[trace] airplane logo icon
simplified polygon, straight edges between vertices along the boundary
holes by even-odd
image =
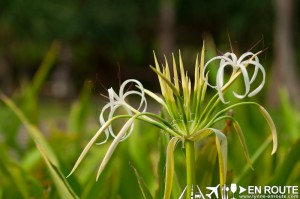
[[[216,198],[220,198],[218,196],[218,189],[220,185],[220,184],[215,187],[207,187],[205,188],[212,191],[208,194],[205,195],[210,199],[212,198],[212,194],[214,194]]]

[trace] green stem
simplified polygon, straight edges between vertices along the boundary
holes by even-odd
[[[186,166],[187,184],[186,197],[187,199],[191,199],[192,189],[195,183],[195,161],[194,146],[194,142],[192,141],[185,141],[186,157]]]

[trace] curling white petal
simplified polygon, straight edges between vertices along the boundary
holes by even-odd
[[[103,115],[105,111],[109,108],[113,107],[113,103],[109,103],[107,104],[103,107],[99,117],[99,120],[102,127],[106,122]],[[109,136],[109,131],[107,127],[105,130],[106,139],[102,142],[97,144],[102,144],[106,143],[107,140]]]
[[[259,67],[256,66],[256,65],[261,63],[259,63],[259,59],[256,55],[254,58],[254,60],[246,60],[241,62],[241,64],[243,64],[245,66],[250,64],[255,66],[253,75],[252,76],[250,82],[250,84],[252,84],[256,77],[257,76]]]
[[[227,54],[227,56],[230,60],[232,66],[235,67],[237,64],[237,58],[235,54],[233,53],[225,53],[226,56]]]
[[[129,116],[133,116],[133,111],[134,113],[139,112],[145,112],[147,108],[147,102],[145,96],[144,88],[140,82],[134,79],[131,79],[124,81],[121,86],[119,91],[119,95],[118,96],[112,88],[108,89],[109,99],[109,103],[107,104],[103,107],[99,118],[101,126],[102,125],[113,118],[115,113],[117,109],[122,108],[126,111]],[[132,107],[128,104],[127,105],[126,98],[131,95],[138,95],[140,98],[140,104],[137,110]],[[97,144],[102,144],[106,143],[110,134],[115,139],[118,135],[115,134],[112,128],[112,125],[109,125],[107,129],[105,131],[106,139],[102,142]],[[127,131],[122,134],[124,135],[120,138],[120,142],[121,141],[125,140],[133,131],[134,125],[133,122],[130,127]],[[134,87],[139,89],[139,91],[133,90],[124,92],[125,87],[129,83],[133,83],[137,84],[137,87]],[[108,116],[106,121],[104,117],[104,112],[108,110],[106,109],[110,109]]]
[[[265,77],[266,75],[265,70],[261,64],[256,62],[252,63],[256,65],[255,66],[261,70],[263,77],[261,84],[247,96],[251,97],[255,95],[259,92],[260,92],[263,87],[265,83]]]
[[[225,102],[223,95],[222,89],[223,87],[224,81],[223,83],[224,78],[223,80],[224,74],[224,70],[225,66],[227,66],[226,62],[225,64],[221,65],[219,69],[218,70],[216,80],[217,87],[216,87],[220,98],[223,103],[227,103],[229,102]]]
[[[124,101],[126,100],[124,99],[130,95],[139,95],[137,96],[141,97],[139,107],[136,109],[140,111],[141,108],[143,110],[140,112],[145,112],[147,108],[147,103],[146,99],[144,95],[145,94],[137,91],[129,91],[127,92],[123,95]]]
[[[139,104],[138,110],[140,110],[142,106],[143,107],[144,107],[142,111],[140,112],[145,112],[147,108],[147,102],[145,97],[145,93],[143,85],[137,80],[133,79],[129,79],[129,80],[124,81],[121,86],[120,89],[119,93],[120,97],[124,102],[125,100],[125,98],[132,94],[139,95],[141,97],[140,102],[140,106]],[[128,91],[124,93],[124,89],[127,84],[131,82],[137,84],[136,88],[137,88],[141,91]]]
[[[241,64],[239,65],[238,65],[240,69],[243,76],[245,87],[245,91],[244,95],[237,94],[236,92],[233,92],[236,97],[240,99],[244,98],[245,97],[246,97],[250,90],[250,84],[248,74],[245,66]]]
[[[132,82],[138,85],[138,87],[141,91],[144,96],[143,85],[137,80],[133,79],[129,79],[125,81],[124,81],[121,86],[119,92],[120,99],[121,98],[123,98],[124,93],[124,89],[127,84],[131,82]]]
[[[226,63],[224,62],[229,62],[228,64],[232,62],[230,59],[225,56],[217,56],[213,58],[208,61],[205,65],[203,69],[202,77],[206,84],[212,88],[216,88],[217,87],[210,84],[205,76],[206,76],[206,72],[205,72],[207,67],[208,67],[211,62],[216,60],[220,60],[221,63],[222,61],[222,65]]]
[[[222,56],[217,56],[211,59],[205,64],[202,76],[206,84],[207,85],[217,90],[221,101],[225,103],[225,101],[223,95],[222,88],[224,85],[224,67],[228,65],[230,65],[233,69],[233,73],[232,71],[231,78],[235,73],[236,75],[235,71],[239,70],[242,74],[245,86],[245,93],[241,95],[235,92],[232,93],[239,99],[246,97],[248,95],[249,97],[253,96],[259,92],[262,88],[264,86],[265,80],[265,71],[263,67],[259,62],[257,55],[251,52],[247,52],[243,54],[238,58],[237,57],[234,53],[227,52]],[[216,78],[216,84],[215,86],[210,84],[205,76],[207,68],[212,61],[217,61],[215,60],[220,60],[219,66]],[[251,92],[250,91],[251,84],[253,83],[256,78],[259,71],[260,70],[261,70],[263,75],[263,79],[261,83],[256,89]],[[248,65],[254,65],[254,72],[252,76],[250,78],[247,69]]]
[[[247,53],[242,54],[239,58],[237,62],[237,64],[241,64],[245,58],[247,58],[249,55],[249,59],[245,60],[247,61],[252,58],[254,54],[251,52],[245,52]]]
[[[253,83],[256,78],[258,73],[258,69],[260,68],[256,67],[255,66],[254,72],[251,78],[250,83],[251,85]]]

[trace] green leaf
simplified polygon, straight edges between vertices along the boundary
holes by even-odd
[[[227,163],[227,147],[228,149],[227,143],[227,139],[225,135],[220,131],[218,129],[210,128],[205,128],[187,137],[188,140],[194,141],[196,142],[201,140],[209,136],[213,133],[214,133],[216,137],[215,138],[218,155],[219,164],[220,180],[220,184],[223,185],[226,183]]]
[[[171,195],[173,183],[174,173],[174,150],[177,143],[180,139],[179,137],[173,137],[169,142],[167,147],[166,160],[166,173],[165,182],[164,197],[162,198],[166,199],[169,199]]]
[[[269,138],[265,140],[265,141],[256,151],[251,157],[252,164],[254,164],[267,148],[271,142],[272,140],[272,139],[270,136]],[[236,179],[236,183],[240,182],[242,180],[249,170],[249,166],[247,164],[243,169],[242,171]]]
[[[96,141],[110,125],[115,119],[121,118],[123,117],[128,118],[128,116],[124,116],[120,115],[122,116],[116,116],[109,120],[103,125],[101,127],[95,134],[88,143],[85,147],[83,151],[81,153],[79,157],[76,162],[71,171],[67,177],[67,179],[70,175],[74,174],[73,173],[77,168],[85,156],[92,146]]]
[[[142,193],[144,199],[151,199],[153,198],[149,190],[146,186],[143,179],[139,174],[136,168],[131,164],[130,165],[134,171],[138,181],[139,187]]]
[[[258,104],[257,104],[259,107],[259,109],[262,114],[266,120],[270,128],[272,136],[273,142],[273,148],[271,154],[273,155],[277,150],[278,145],[277,134],[276,128],[274,123],[271,117],[264,107],[263,107]]]
[[[86,120],[88,111],[91,94],[91,84],[87,82],[86,81],[82,89],[79,100],[75,101],[72,105],[71,111],[69,117],[68,126],[68,130],[73,133],[77,133],[81,136],[80,132],[84,129],[84,124]]]
[[[283,185],[287,184],[289,178],[295,166],[300,163],[300,157],[299,153],[300,149],[300,138],[298,138],[298,139],[293,145],[286,155],[285,156],[285,157],[278,169],[275,176],[274,177],[270,184],[273,185]]]
[[[221,185],[227,184],[226,183],[227,165],[227,139],[226,137],[223,133],[216,129],[212,129],[216,136],[216,143],[218,154],[219,163],[220,177],[220,181]]]
[[[40,144],[37,144],[37,147],[41,153],[46,163],[56,187],[61,198],[72,199],[77,199],[78,197],[69,185],[65,177],[57,166],[51,163],[47,156],[41,147]]]
[[[250,165],[251,169],[253,169],[251,160],[249,155],[248,148],[246,144],[246,142],[244,136],[244,135],[240,126],[236,119],[230,116],[224,116],[220,117],[214,121],[214,123],[218,122],[218,121],[226,119],[227,120],[231,120],[231,121],[233,124],[233,126],[241,144],[243,149],[244,154],[246,158],[248,164]]]
[[[13,183],[15,188],[16,188],[15,192],[16,191],[18,190],[22,196],[22,197],[26,199],[29,198],[29,191],[27,185],[25,176],[21,167],[15,162],[10,158],[9,158],[7,153],[6,152],[5,148],[0,145],[0,155],[1,159],[0,164],[0,170],[2,170],[1,172],[5,173],[8,177]],[[0,179],[3,180],[3,177],[5,176],[0,176]]]
[[[180,94],[178,90],[176,88],[173,83],[168,80],[166,76],[164,76],[164,74],[157,70],[157,69],[150,65],[150,67],[158,76],[162,78],[162,80],[166,81],[165,82],[171,89],[176,96],[180,96]]]
[[[42,134],[38,129],[37,127],[31,124],[20,109],[16,106],[14,102],[4,95],[5,94],[0,93],[0,98],[15,114],[21,121],[24,125],[26,129],[27,129],[29,134],[34,141],[36,145],[40,145],[41,150],[43,150],[46,154],[48,158],[51,162],[57,166],[59,165],[57,158],[53,151],[45,139]]]
[[[159,160],[157,166],[157,174],[158,178],[157,179],[158,183],[158,187],[155,194],[155,199],[159,199],[163,198],[164,192],[164,188],[165,178],[164,180],[165,172],[166,154],[166,150],[165,150],[168,144],[169,140],[167,135],[163,134],[159,134],[158,142],[159,148]]]
[[[37,95],[50,70],[54,64],[60,49],[60,43],[56,41],[54,41],[51,46],[44,58],[38,70],[34,76],[32,83],[31,81],[30,91],[32,92],[31,95]]]
[[[117,146],[120,142],[122,138],[127,131],[129,127],[133,124],[134,120],[141,114],[137,114],[133,116],[124,124],[124,125],[121,129],[118,134],[114,139],[109,148],[102,161],[98,170],[96,179],[97,181],[99,177],[105,167],[110,159]]]
[[[217,150],[215,146],[215,140],[211,137],[201,143],[201,147],[198,151],[196,161],[196,184],[199,185],[201,190],[206,188],[208,186],[215,186],[215,184],[218,184],[219,180],[219,176],[217,172],[218,168],[217,159]]]
[[[234,119],[231,121],[233,121],[233,125],[235,129],[236,134],[237,132],[238,137],[243,149],[244,154],[246,158],[247,162],[247,163],[251,166],[249,167],[253,169],[252,164],[252,162],[250,158],[246,142],[244,136],[244,135],[240,126],[238,122]]]
[[[24,125],[32,139],[33,139],[39,151],[42,155],[46,163],[51,175],[54,182],[58,190],[61,197],[69,199],[74,198],[78,198],[66,181],[59,168],[59,163],[57,158],[51,147],[49,145],[38,128],[30,123],[21,111],[14,103],[13,101],[12,101],[4,95],[0,93],[0,98],[18,117]]]
[[[300,112],[292,106],[292,104],[289,99],[287,91],[288,90],[282,89],[279,94],[280,94],[280,115],[281,113],[280,119],[282,122],[280,123],[284,124],[284,128],[286,132],[287,133],[295,140],[297,139],[299,135],[300,123]]]
[[[53,42],[50,48],[47,52],[42,62],[34,76],[32,81],[23,89],[22,88],[22,93],[21,110],[23,111],[24,115],[28,117],[27,120],[34,124],[38,123],[38,95],[46,79],[49,74],[51,69],[53,66],[59,52],[60,46],[59,42]]]
[[[216,119],[229,110],[235,108],[239,106],[246,105],[251,105],[257,107],[262,115],[266,120],[270,128],[272,136],[273,142],[272,156],[276,151],[278,146],[278,141],[276,128],[274,123],[271,117],[264,107],[263,108],[260,104],[253,102],[240,102],[242,103],[237,103],[227,107],[215,114],[215,115],[207,125],[207,126],[211,126],[212,122],[213,124]]]

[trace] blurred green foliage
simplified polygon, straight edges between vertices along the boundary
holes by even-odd
[[[230,49],[227,33],[231,35],[234,49],[244,53],[249,48],[264,35],[264,39],[259,48],[269,47],[268,57],[271,57],[273,44],[273,32],[274,12],[272,0],[221,1],[217,0],[207,1],[184,1],[180,0],[162,1],[157,0],[146,2],[135,0],[129,0],[125,3],[118,1],[98,0],[80,1],[64,1],[12,0],[1,0],[0,5],[0,56],[10,68],[15,84],[20,84],[16,81],[24,76],[32,77],[42,56],[46,51],[50,43],[54,40],[60,41],[71,48],[71,73],[78,89],[81,87],[81,82],[88,77],[94,80],[98,77],[104,82],[108,81],[106,77],[116,73],[118,65],[130,72],[121,74],[127,77],[134,73],[134,68],[147,67],[152,61],[152,50],[160,50],[165,53],[169,50],[177,51],[178,47],[184,50],[195,51],[200,49],[203,39],[211,35],[214,39],[217,47],[222,51]],[[161,33],[161,8],[164,2],[171,2],[173,11],[175,24],[171,31],[170,35],[173,39],[173,49],[162,49],[159,37]],[[295,33],[299,32],[300,26],[295,25]],[[295,40],[295,46],[300,47],[299,40]],[[299,3],[295,2],[295,7],[299,7]],[[150,78],[146,80],[151,82]]]

